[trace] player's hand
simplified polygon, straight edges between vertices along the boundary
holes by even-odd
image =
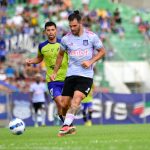
[[[25,60],[26,64],[30,66],[32,64],[32,60],[28,58]]]
[[[54,81],[56,77],[56,73],[54,73],[50,76],[50,80],[53,81]]]
[[[84,61],[81,63],[82,67],[84,67],[86,69],[90,67],[92,63],[89,61]]]

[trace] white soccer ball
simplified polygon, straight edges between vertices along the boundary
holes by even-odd
[[[12,120],[11,120],[9,124],[9,128],[12,133],[16,135],[18,135],[23,134],[23,133],[25,130],[25,124],[21,119],[17,118],[16,118]]]

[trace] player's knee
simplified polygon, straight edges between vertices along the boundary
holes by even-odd
[[[62,108],[62,104],[60,102],[56,102],[57,108],[60,109]]]
[[[81,105],[76,104],[72,104],[70,108],[70,112],[74,114],[77,114],[78,110],[79,112],[80,106]]]
[[[64,108],[65,109],[70,107],[70,102],[68,101],[62,101],[62,108]]]

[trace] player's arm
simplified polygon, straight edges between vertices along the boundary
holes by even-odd
[[[36,57],[28,59],[30,58],[27,58],[26,60],[26,64],[30,65],[31,64],[37,64],[43,61],[43,56],[41,52],[42,48],[41,44],[39,44],[38,51],[38,53]]]
[[[106,52],[104,48],[102,47],[103,48],[97,49],[98,51],[99,52],[90,59],[91,60],[83,61],[81,65],[85,68],[88,68],[97,61],[103,57],[104,57],[104,56]]]
[[[54,81],[58,71],[62,63],[62,61],[64,56],[64,52],[65,51],[61,50],[61,47],[60,49],[57,56],[56,62],[53,73],[50,77],[51,80]]]
[[[103,57],[105,56],[106,50],[105,51],[104,47],[101,48],[96,50],[99,52],[91,58],[93,59],[90,59],[90,63],[92,64],[99,60]]]
[[[37,64],[43,61],[43,56],[41,55],[37,55],[37,57],[33,58],[28,58],[27,57],[26,62],[28,65],[33,64]]]
[[[103,45],[101,41],[97,35],[95,35],[93,39],[93,45],[94,49],[98,51],[98,53],[93,56],[90,60],[83,61],[81,65],[85,68],[88,68],[97,61],[103,57],[104,57],[104,56],[106,52],[105,47],[104,49]]]

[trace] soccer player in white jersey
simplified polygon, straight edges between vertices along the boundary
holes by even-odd
[[[46,114],[45,104],[47,96],[47,88],[45,83],[40,81],[42,80],[42,76],[42,74],[41,76],[39,73],[35,75],[35,82],[33,82],[30,86],[31,99],[34,110],[34,126],[36,127],[40,126],[38,124],[38,114],[40,110],[41,118],[41,125],[44,126],[45,126],[45,122]]]
[[[67,112],[64,123],[62,127],[59,132],[58,136],[63,136],[67,134],[71,131],[75,129],[75,128],[70,127],[70,125],[73,121],[78,110],[81,102],[89,93],[92,85],[93,83],[93,75],[94,73],[93,68],[93,64],[100,59],[105,55],[105,50],[102,43],[99,38],[96,34],[90,31],[85,29],[82,24],[82,19],[80,14],[79,11],[74,11],[73,13],[69,15],[68,19],[71,32],[69,33],[63,37],[61,43],[60,50],[57,57],[56,63],[53,74],[51,76],[51,80],[54,80],[61,65],[65,50],[68,54],[69,58],[69,63],[67,73],[63,90],[62,94],[63,96],[63,101],[67,103],[67,101],[71,101],[71,104]],[[95,54],[96,49],[98,52]]]

